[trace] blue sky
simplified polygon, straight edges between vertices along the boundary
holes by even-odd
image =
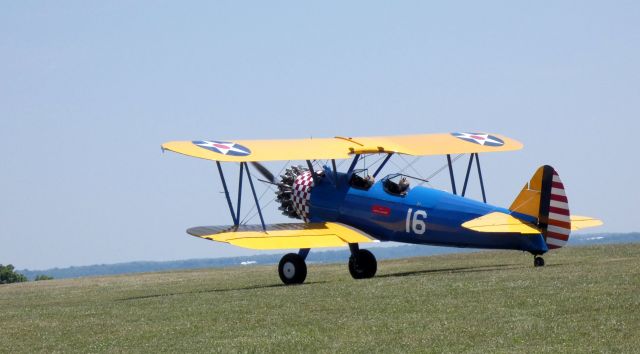
[[[225,256],[255,253],[186,236],[184,229],[195,225],[229,224],[228,213],[213,163],[160,152],[160,143],[171,140],[280,138],[378,135],[482,130],[504,134],[524,142],[523,151],[481,156],[490,203],[507,206],[541,163],[555,166],[565,182],[573,213],[602,217],[607,224],[597,231],[639,231],[640,227],[635,208],[639,200],[637,140],[640,124],[640,3],[633,1],[462,2],[383,1],[337,2],[258,2],[224,1],[158,2],[19,1],[2,3],[0,17],[0,263],[12,263],[21,269],[141,260],[158,260]],[[425,177],[442,165],[442,158],[422,158],[415,166]],[[272,204],[265,216],[272,222],[284,221]],[[444,174],[433,180],[435,187],[450,188]],[[471,197],[479,198],[477,185],[471,185]],[[284,164],[274,162],[268,166],[277,172]],[[455,165],[462,172],[465,162]]]

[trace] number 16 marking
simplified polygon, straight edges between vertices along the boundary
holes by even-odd
[[[413,232],[413,233],[421,235],[425,233],[426,229],[426,224],[424,220],[427,218],[427,213],[423,210],[416,210],[414,213],[412,208],[409,208],[407,213],[406,220],[406,232],[409,233]]]

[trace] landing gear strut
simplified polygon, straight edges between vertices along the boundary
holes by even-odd
[[[358,245],[356,243],[355,246],[350,245],[352,255],[350,256],[348,265],[351,276],[355,279],[361,279],[372,278],[375,274],[377,270],[377,262],[375,256],[369,251],[365,249],[358,249]]]
[[[544,259],[543,258],[539,256],[535,256],[534,259],[534,267],[541,267],[545,265]]]
[[[302,284],[306,278],[307,273],[307,269],[306,264],[304,259],[301,255],[294,253],[289,253],[282,257],[279,263],[278,270],[279,276],[283,283],[287,285],[298,284]]]

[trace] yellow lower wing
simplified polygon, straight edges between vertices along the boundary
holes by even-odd
[[[305,224],[301,223],[277,224],[267,225],[266,233],[260,225],[218,226],[207,226],[190,228],[186,232],[194,236],[215,241],[228,243],[236,246],[253,249],[262,250],[304,248],[335,247],[345,246],[350,243],[358,243],[377,242],[378,240],[359,230],[343,224],[327,222],[325,223],[311,223]]]

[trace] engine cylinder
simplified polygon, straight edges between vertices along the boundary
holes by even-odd
[[[305,222],[309,222],[310,214],[309,216],[311,191],[314,185],[313,175],[309,170],[300,166],[293,166],[285,171],[281,176],[281,180],[278,184],[278,189],[276,192],[277,200],[281,205],[279,208],[283,215],[293,218],[301,219]]]

